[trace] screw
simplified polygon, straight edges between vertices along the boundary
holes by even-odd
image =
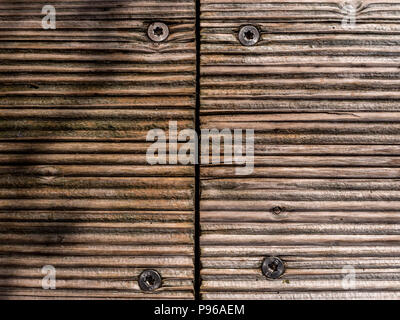
[[[157,42],[161,42],[167,39],[169,35],[169,30],[168,26],[165,23],[161,22],[155,22],[151,24],[150,24],[147,31],[148,35],[148,36],[152,41]]]
[[[157,271],[153,270],[144,270],[139,276],[139,281],[138,279],[139,287],[144,291],[153,291],[161,287],[161,284],[162,280],[160,275]]]
[[[247,46],[252,46],[256,44],[259,40],[260,39],[260,35],[259,30],[255,27],[251,25],[241,27],[239,33],[239,40],[242,45]]]
[[[276,257],[267,257],[263,262],[262,267],[262,271],[264,275],[268,278],[273,279],[277,279],[282,276],[285,271],[285,266],[283,262],[280,258]]]
[[[274,207],[272,210],[272,212],[274,215],[278,215],[281,214],[284,210],[284,208],[277,206],[278,207]]]

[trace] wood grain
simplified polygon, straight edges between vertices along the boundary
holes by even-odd
[[[145,154],[150,143],[146,141],[147,132],[153,128],[167,129],[169,120],[178,121],[178,128],[193,128],[195,108],[195,5],[193,0],[108,1],[96,0],[12,1],[4,0],[0,5],[0,299],[178,299],[193,299],[193,222],[194,167],[190,166],[152,166],[147,164]],[[159,271],[163,279],[163,286],[154,292],[142,292],[138,286],[138,274],[149,268]],[[167,41],[159,44],[151,42],[147,36],[147,26],[154,21],[163,21],[170,27],[170,35]],[[57,30],[42,30],[42,6],[52,4],[57,10]],[[57,271],[57,290],[42,290],[42,268],[46,265],[53,265]]]
[[[237,176],[233,165],[203,165],[201,169],[201,205],[202,299],[399,299],[400,256],[398,231],[400,203],[397,199],[399,188],[399,139],[398,52],[400,3],[396,1],[357,1],[356,26],[352,29],[344,29],[341,24],[344,1],[214,0],[201,0],[201,128],[255,129],[255,168],[251,176]],[[287,266],[281,279],[269,280],[262,275],[261,264],[266,256],[279,256]],[[240,27],[249,23],[260,30],[261,38],[257,46],[243,47],[236,38]],[[356,277],[355,288],[349,290],[342,286],[344,266],[354,267]]]

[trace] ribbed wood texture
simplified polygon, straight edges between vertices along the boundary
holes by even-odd
[[[194,166],[151,166],[146,163],[146,149],[151,143],[145,141],[148,130],[155,128],[167,129],[169,120],[178,121],[178,127],[193,128],[195,95],[195,5],[193,0],[108,1],[94,0],[11,1],[3,0],[0,6],[0,299],[83,298],[193,298],[193,208]],[[154,293],[141,292],[137,281],[140,271],[149,268],[157,270],[163,278],[163,286]],[[170,27],[170,36],[166,42],[155,44],[147,38],[147,26],[154,21],[163,21]],[[41,267],[52,264],[57,270],[57,290],[43,290]],[[56,8],[56,30],[42,30],[42,7],[49,4]]]
[[[356,298],[400,299],[400,187],[398,179],[400,175],[400,121],[399,87],[400,1],[357,1],[356,28],[344,29],[341,24],[343,17],[341,1],[201,0],[201,128],[255,129],[255,169],[251,176],[235,176],[234,166],[201,166],[201,199],[202,297],[206,299],[348,299]],[[278,256],[285,262],[287,270],[279,280],[268,280],[261,273],[261,263],[266,256]],[[236,38],[240,27],[248,24],[254,25],[261,30],[261,40],[255,47],[243,47]],[[356,280],[354,289],[348,290],[342,285],[346,266],[354,267]]]

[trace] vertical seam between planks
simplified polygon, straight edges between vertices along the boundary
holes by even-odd
[[[195,165],[195,195],[194,199],[195,203],[195,215],[194,219],[195,223],[194,238],[194,254],[195,258],[194,265],[194,282],[195,300],[200,300],[200,294],[201,280],[200,275],[201,265],[200,228],[200,153],[200,144],[197,142],[197,152],[195,153],[197,157]],[[200,51],[201,47],[200,30],[200,0],[195,0],[195,20],[196,56],[196,92],[195,115],[195,129],[197,133],[198,141],[200,143],[200,71]]]

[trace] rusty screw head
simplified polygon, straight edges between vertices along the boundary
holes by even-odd
[[[283,262],[280,258],[276,257],[267,257],[263,262],[262,267],[262,271],[264,275],[268,278],[273,279],[277,279],[281,276],[282,276],[285,271],[285,266]]]
[[[255,27],[251,25],[241,27],[239,33],[239,40],[242,45],[247,46],[252,46],[256,44],[259,40],[260,39],[260,35],[259,30]]]
[[[139,276],[139,281],[138,279],[139,287],[144,291],[153,291],[161,287],[162,280],[160,275],[157,271],[153,270],[144,270]]]
[[[150,24],[147,32],[150,39],[155,42],[161,42],[167,39],[169,35],[169,29],[167,25],[165,23],[161,22],[155,22],[151,24]]]

